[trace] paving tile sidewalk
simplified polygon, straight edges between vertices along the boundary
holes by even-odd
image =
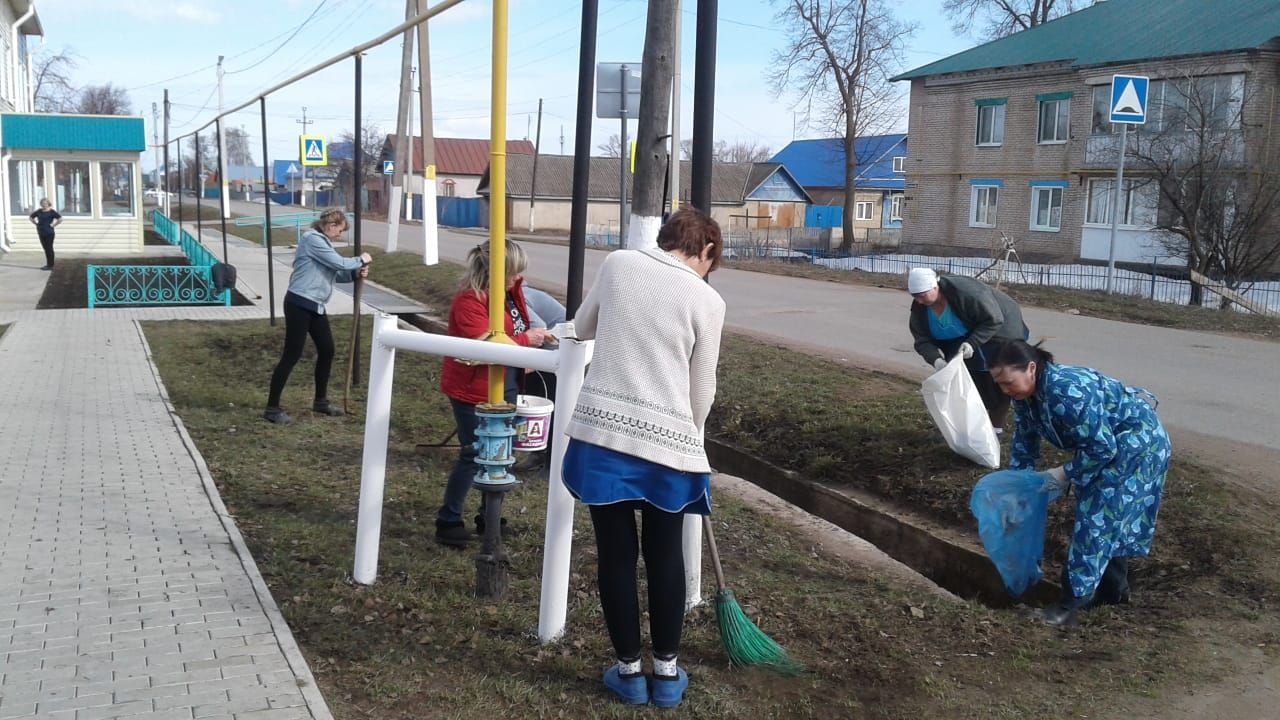
[[[4,312],[2,322],[13,322],[0,340],[0,590],[0,718],[30,717],[87,720],[94,718],[330,718],[330,714],[291,635],[215,489],[203,461],[171,407],[156,376],[136,318],[265,316],[264,308],[173,308],[130,310]]]

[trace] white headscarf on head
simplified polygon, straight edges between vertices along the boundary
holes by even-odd
[[[927,268],[914,268],[909,271],[907,283],[908,293],[915,294],[930,290],[938,286],[938,276],[934,270]]]

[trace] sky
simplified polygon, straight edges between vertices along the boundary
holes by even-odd
[[[168,88],[171,104],[171,137],[191,133],[218,115],[216,59],[224,55],[223,107],[230,108],[255,99],[264,90],[386,32],[404,19],[404,0],[224,0],[218,3],[179,0],[43,0],[36,3],[46,38],[31,40],[34,53],[70,50],[79,58],[72,80],[78,85],[111,83],[127,89],[135,112],[146,119],[148,144],[153,138],[152,103],[162,110],[163,91]],[[568,0],[510,0],[508,138],[535,138],[538,101],[544,99],[541,152],[573,153],[581,3]],[[786,39],[774,22],[775,9],[768,0],[719,2],[715,130],[716,140],[755,142],[776,152],[793,139],[822,136],[818,129],[797,125],[794,96],[775,97],[766,78],[773,56]],[[430,39],[434,129],[436,137],[489,137],[492,3],[481,0],[466,0],[431,21]],[[267,96],[268,141],[272,159],[296,157],[305,106],[308,132],[333,139],[354,126],[354,61],[348,59]],[[977,45],[972,38],[955,36],[941,12],[941,0],[886,0],[902,20],[919,24],[907,47],[903,71]],[[642,58],[646,0],[599,0],[597,62],[637,62]],[[368,51],[363,63],[363,111],[366,123],[394,133],[401,50],[399,38]],[[691,135],[696,0],[682,0],[682,135]],[[226,118],[227,127],[244,127],[256,156],[260,156],[261,122],[257,103]],[[593,120],[593,148],[620,130],[619,120]],[[898,130],[906,132],[906,102]],[[201,141],[212,142],[211,127]]]

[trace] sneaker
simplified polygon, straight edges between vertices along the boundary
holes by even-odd
[[[470,541],[470,536],[463,521],[444,521],[437,519],[435,539],[439,543],[446,546],[462,548],[467,546]]]
[[[474,517],[476,533],[478,535],[483,536],[486,525],[483,514],[478,514]],[[508,538],[510,533],[507,518],[500,518],[500,532],[503,538]]]
[[[336,417],[345,415],[344,410],[340,407],[334,405],[325,399],[313,401],[313,411],[318,414]]]
[[[268,407],[263,414],[263,418],[272,423],[280,425],[289,425],[293,423],[293,418],[286,413],[279,407]]]
[[[650,683],[650,696],[654,705],[664,708],[676,707],[681,703],[683,694],[689,683],[686,671],[682,668],[677,668],[677,675],[673,677],[654,674]]]
[[[643,674],[621,675],[616,664],[605,671],[603,678],[604,686],[613,693],[621,703],[631,705],[640,705],[647,704],[650,699],[649,689]]]
[[[47,265],[40,268],[43,271],[51,271],[54,267],[50,265]]]

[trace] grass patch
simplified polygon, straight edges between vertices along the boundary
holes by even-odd
[[[1163,303],[1131,296],[1109,295],[1102,291],[1091,291],[1033,285],[1005,285],[1005,290],[1022,305],[1061,311],[1073,310],[1086,316],[1164,327],[1231,334],[1280,342],[1280,317]],[[901,275],[889,273],[871,273],[858,270],[836,270],[817,265],[761,260],[727,261],[726,267],[747,271],[823,280],[845,284],[902,289],[905,283]]]
[[[259,420],[269,374],[279,355],[283,330],[254,321],[236,323],[146,322],[145,330],[169,393],[204,457],[338,717],[415,718],[434,713],[450,717],[643,717],[608,700],[598,680],[610,657],[594,583],[594,546],[585,513],[577,517],[567,636],[546,648],[534,641],[546,481],[525,484],[510,495],[512,582],[507,602],[493,606],[473,599],[473,556],[434,545],[432,524],[453,455],[419,453],[416,444],[440,440],[453,428],[447,402],[438,390],[438,359],[404,354],[397,361],[378,585],[367,588],[347,583],[352,557],[363,423],[360,416],[330,420],[299,411],[296,425],[281,429]],[[1134,606],[1091,612],[1078,632],[1059,633],[1022,615],[900,590],[827,554],[773,521],[725,497],[716,497],[716,521],[728,579],[755,622],[811,668],[793,681],[727,667],[710,610],[698,608],[688,619],[682,656],[693,681],[680,717],[1066,718],[1119,712],[1129,698],[1158,697],[1231,671],[1210,658],[1210,641],[1274,649],[1280,628],[1274,608],[1280,588],[1274,503],[1222,488],[1205,469],[1178,462],[1170,478],[1152,559],[1134,564]],[[981,472],[949,453],[931,429],[913,386],[892,376],[853,369],[730,335],[723,348],[718,399],[708,431],[776,463],[876,492],[954,526],[967,527],[967,492]],[[425,302],[452,295],[458,267],[424,268],[416,255],[379,253],[372,279]],[[284,407],[301,410],[310,404],[310,357],[304,357],[285,393]],[[1065,517],[1057,507],[1050,556],[1061,555]],[[347,338],[349,317],[333,317],[335,338]],[[334,376],[346,365],[341,341]]]

